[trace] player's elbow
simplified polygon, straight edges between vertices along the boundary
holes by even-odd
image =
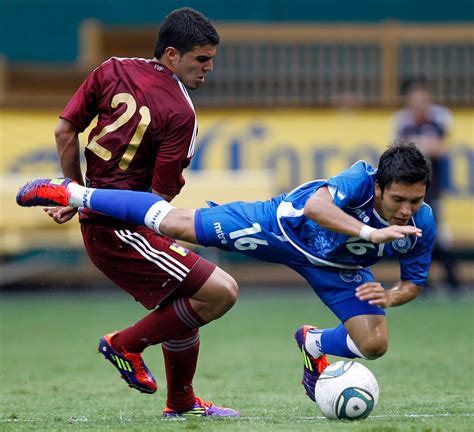
[[[55,128],[54,131],[55,138],[57,143],[68,142],[72,139],[70,138],[77,135],[77,131],[75,127],[70,122],[63,119],[60,119]]]
[[[304,207],[303,212],[304,216],[307,218],[317,222],[320,220],[322,212],[322,208],[324,204],[323,200],[322,200],[318,198],[313,198],[309,200],[308,200]]]

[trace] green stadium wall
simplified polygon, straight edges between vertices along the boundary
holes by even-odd
[[[389,19],[394,19],[406,22],[426,22],[449,23],[474,21],[474,9],[470,0],[453,0],[448,3],[440,0],[427,1],[387,0],[383,1],[369,0],[362,1],[342,0],[337,1],[323,0],[243,0],[237,2],[226,2],[219,0],[189,0],[185,2],[173,0],[110,0],[106,1],[88,0],[0,0],[0,54],[13,62],[70,62],[76,60],[78,53],[78,28],[81,21],[87,18],[95,18],[107,24],[136,25],[158,24],[169,11],[185,5],[198,9],[214,21],[251,22],[324,22],[328,23],[357,22],[371,23]]]

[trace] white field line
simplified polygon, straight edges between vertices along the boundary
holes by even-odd
[[[375,415],[368,417],[373,419],[404,418],[436,418],[459,417],[474,417],[474,413],[463,413],[459,414],[441,413],[436,414],[409,414],[399,415],[395,414],[389,415]],[[231,420],[236,421],[243,420],[254,421],[259,421],[274,420],[274,417],[252,416],[242,416]],[[0,423],[39,423],[45,420],[23,419],[0,419]],[[326,420],[325,416],[304,416],[302,417],[292,417],[291,420],[296,421],[321,420]],[[85,423],[90,421],[94,421],[94,419],[89,420],[87,417],[81,417],[67,420],[67,423]],[[121,418],[121,422],[127,422],[132,419]],[[178,419],[182,421],[186,419]]]
[[[369,419],[377,419],[400,418],[432,418],[455,417],[474,417],[474,413],[463,413],[459,414],[441,413],[436,414],[407,414],[399,415],[395,414],[389,415],[373,415],[369,416]],[[317,420],[326,420],[326,417],[322,416],[305,416],[301,417],[292,417],[291,419],[296,421]],[[257,416],[255,417],[251,417],[241,416],[240,419],[243,420],[266,420],[271,419],[268,417],[261,417]]]

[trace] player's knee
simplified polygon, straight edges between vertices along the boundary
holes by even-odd
[[[387,352],[388,348],[388,338],[384,336],[380,336],[375,338],[368,338],[360,343],[358,348],[365,358],[372,360],[376,359],[382,356]]]
[[[217,267],[214,272],[193,298],[196,303],[194,307],[196,311],[205,321],[209,322],[219,318],[227,312],[235,303],[238,297],[239,288],[236,281],[228,274],[221,269]]]
[[[212,310],[213,319],[217,319],[224,315],[227,311],[231,309],[236,302],[238,297],[238,291],[239,291],[237,283],[230,275],[225,274],[225,277],[221,277],[218,283],[218,287],[216,291],[216,295],[210,305]]]
[[[226,273],[226,277],[222,279],[220,290],[220,302],[222,310],[225,314],[236,302],[238,297],[239,292],[239,288],[237,283],[234,278],[227,274]]]

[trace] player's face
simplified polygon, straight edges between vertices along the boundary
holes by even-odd
[[[375,191],[375,200],[374,202],[376,211],[391,225],[406,225],[414,214],[421,208],[426,191],[426,185],[420,182],[414,184],[400,183],[394,182],[386,187],[383,194],[378,184],[376,184]]]
[[[216,46],[212,45],[205,45],[203,46],[197,46],[191,51],[187,52],[182,55],[177,52],[176,56],[172,64],[172,70],[179,78],[188,89],[195,89],[204,83],[208,72],[213,71],[213,58],[216,53]]]
[[[409,109],[410,109],[418,120],[423,120],[425,116],[431,102],[430,95],[428,91],[424,89],[413,89],[408,95],[407,100]]]

